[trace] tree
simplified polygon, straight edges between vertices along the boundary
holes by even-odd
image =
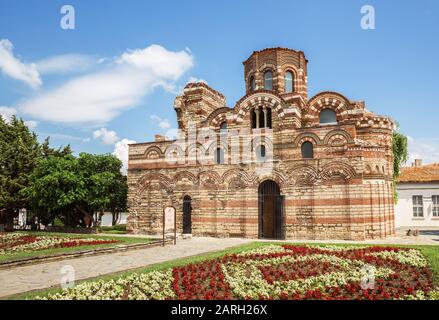
[[[102,214],[107,210],[116,210],[121,206],[118,201],[123,184],[122,175],[120,170],[122,166],[121,161],[112,155],[94,155],[83,153],[81,153],[78,159],[79,167],[82,172],[87,190],[87,198],[83,206],[88,213],[88,214],[92,213],[96,215],[99,213]]]
[[[77,159],[71,155],[60,157],[51,155],[40,162],[31,178],[31,182],[26,192],[31,200],[31,208],[39,217],[43,224],[51,223],[57,216],[65,225],[89,227],[94,215],[110,210],[116,212],[126,207],[126,193],[124,198],[122,192],[126,192],[126,182],[120,172],[122,162],[113,155],[96,155],[81,153]]]
[[[61,157],[72,154],[72,150],[70,146],[71,145],[64,146],[66,147],[61,147],[57,149],[54,149],[50,147],[50,137],[47,137],[44,141],[41,146],[42,152],[42,156],[45,158],[52,156]]]
[[[397,124],[395,129],[393,133],[393,161],[394,173],[393,177],[394,183],[393,182],[394,188],[394,194],[395,202],[398,200],[397,195],[396,188],[397,180],[400,175],[402,165],[406,163],[408,159],[408,141],[406,136],[402,134],[399,130],[399,125]]]
[[[28,186],[30,176],[37,164],[41,156],[41,147],[37,140],[36,134],[30,131],[22,119],[18,119],[14,115],[8,124],[0,115],[0,214],[0,224],[5,224],[8,230],[13,229],[13,219],[18,216],[18,210],[28,206],[28,199],[22,191]]]
[[[112,214],[112,224],[113,226],[117,224],[120,218],[120,213],[127,211],[127,199],[128,189],[127,180],[127,176],[120,175],[117,179],[114,190],[111,195],[110,205],[109,205],[108,209]]]

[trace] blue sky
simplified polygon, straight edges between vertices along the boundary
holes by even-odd
[[[404,133],[410,136],[412,157],[421,157],[428,162],[439,161],[439,138],[437,132],[437,93],[439,89],[439,40],[439,2],[435,0],[403,1],[338,0],[334,1],[166,1],[103,0],[87,1],[57,1],[1,0],[0,5],[0,39],[4,55],[0,55],[0,110],[5,116],[15,113],[27,120],[42,139],[49,135],[54,146],[71,144],[75,152],[111,153],[126,139],[139,142],[152,140],[155,133],[165,133],[177,125],[172,103],[177,93],[190,79],[202,79],[227,97],[228,105],[232,107],[244,93],[243,69],[242,62],[255,50],[279,46],[303,50],[309,59],[308,88],[310,97],[321,91],[337,91],[354,100],[365,100],[369,110],[392,117],[399,122]],[[374,6],[376,15],[376,30],[363,30],[360,25],[362,5]],[[75,9],[75,30],[62,30],[60,7],[70,3]],[[89,92],[93,80],[102,86]],[[84,106],[81,111],[72,106],[77,102]],[[4,60],[5,54],[12,56],[14,61]],[[7,63],[18,63],[11,68]]]

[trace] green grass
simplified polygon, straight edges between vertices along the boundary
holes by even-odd
[[[126,234],[127,232],[125,223],[120,225],[112,226],[107,226],[101,227],[98,229],[100,233],[109,234]]]
[[[128,276],[134,273],[145,273],[157,270],[158,271],[174,267],[186,265],[192,263],[198,263],[204,261],[221,257],[226,254],[238,253],[273,244],[278,245],[287,244],[316,246],[328,245],[323,243],[319,244],[294,243],[288,242],[283,243],[277,242],[253,242],[248,244],[230,248],[225,250],[219,251],[173,260],[151,265],[146,267],[115,273],[108,275],[95,278],[85,279],[77,282],[77,284],[87,281],[100,280],[110,280]],[[434,281],[436,286],[439,286],[439,246],[391,245],[377,245],[380,246],[385,246],[411,248],[418,249],[422,252],[429,262],[431,270],[434,272]],[[59,287],[52,288],[24,293],[15,295],[8,298],[14,300],[32,299],[37,296],[45,296],[61,291]],[[340,246],[344,247],[349,246],[363,246],[369,244],[330,244],[333,246]]]
[[[120,242],[107,244],[91,245],[63,248],[54,248],[29,252],[19,252],[12,254],[4,255],[0,255],[0,262],[13,261],[28,258],[53,255],[65,253],[72,253],[87,250],[103,248],[107,248],[116,247],[120,245],[125,245],[145,243],[151,242],[151,239],[143,238],[129,237],[125,237],[121,236],[113,237],[106,235],[98,234],[100,235],[85,235],[65,233],[41,232],[34,232],[31,231],[27,232],[22,232],[28,234],[34,234],[40,236],[56,236],[66,238],[76,238],[95,239],[116,240]]]

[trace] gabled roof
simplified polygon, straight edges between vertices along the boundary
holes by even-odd
[[[401,169],[401,174],[397,181],[400,183],[424,183],[439,182],[439,162],[434,164],[420,166],[406,167]]]

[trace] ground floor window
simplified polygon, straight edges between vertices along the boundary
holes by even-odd
[[[439,217],[439,195],[433,195],[432,198],[432,211],[433,217]]]
[[[415,195],[412,197],[413,205],[413,217],[422,217],[424,216],[423,209],[423,197],[419,195]]]

